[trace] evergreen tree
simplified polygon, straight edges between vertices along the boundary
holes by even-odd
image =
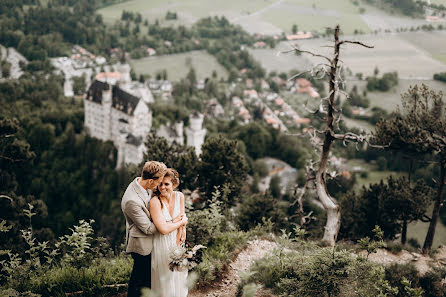
[[[389,149],[397,150],[405,152],[414,156],[430,155],[435,159],[439,168],[439,175],[437,179],[437,191],[435,199],[434,207],[428,231],[423,248],[423,253],[429,253],[432,245],[440,210],[444,200],[443,188],[445,183],[446,167],[446,113],[445,106],[442,100],[442,94],[429,90],[427,86],[423,85],[421,87],[415,86],[409,89],[408,92],[402,95],[402,102],[403,110],[398,111],[393,119],[379,121],[377,125],[374,134],[375,141],[380,144],[388,145]]]
[[[147,150],[144,155],[143,159],[144,161],[153,160],[159,161],[164,163],[169,167],[176,169],[179,173],[181,182],[179,188],[193,190],[197,188],[197,169],[199,162],[193,147],[187,147],[183,145],[174,143],[170,145],[165,138],[150,134],[147,138],[146,143]],[[142,168],[142,164],[137,168]]]
[[[227,186],[231,192],[227,196],[228,201],[223,201],[229,205],[233,205],[237,196],[238,198],[242,188],[246,182],[246,178],[248,170],[248,166],[244,156],[237,148],[237,140],[230,140],[222,136],[208,138],[202,147],[202,152],[200,156],[201,160],[198,170],[199,174],[200,189],[206,194],[206,198],[210,199],[215,187],[220,188]]]

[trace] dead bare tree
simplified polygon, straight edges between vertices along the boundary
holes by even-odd
[[[315,189],[319,200],[323,206],[327,213],[327,219],[322,240],[329,246],[334,246],[337,238],[340,227],[340,211],[337,201],[328,193],[326,184],[327,178],[327,169],[329,157],[334,140],[340,140],[345,144],[349,142],[355,142],[357,143],[365,141],[365,135],[360,135],[349,132],[341,134],[335,133],[334,125],[341,120],[342,111],[335,108],[335,98],[338,93],[342,93],[348,97],[348,94],[340,90],[339,85],[344,83],[340,75],[341,64],[339,60],[341,45],[346,44],[354,44],[369,48],[374,48],[359,41],[341,40],[339,38],[340,28],[338,24],[334,30],[334,53],[332,58],[309,51],[301,50],[295,46],[289,52],[295,52],[305,53],[324,59],[327,63],[323,63],[316,65],[311,72],[316,76],[322,74],[323,77],[328,76],[329,82],[329,93],[327,97],[321,99],[319,109],[313,113],[320,113],[325,115],[325,127],[323,132],[313,128],[313,133],[311,137],[316,138],[318,133],[323,135],[323,141],[321,149],[319,151],[320,157],[317,163],[318,165],[310,175],[301,191],[299,198],[303,197],[310,181],[314,182]],[[304,223],[302,220],[306,215],[302,215],[300,220]],[[293,79],[301,74],[297,74],[290,79]],[[317,142],[312,139],[312,144]]]

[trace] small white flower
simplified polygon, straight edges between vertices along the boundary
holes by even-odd
[[[185,257],[185,260],[184,258],[181,264],[183,265],[181,266],[187,267],[188,263],[188,261]]]

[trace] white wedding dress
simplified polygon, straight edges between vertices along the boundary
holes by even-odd
[[[158,232],[154,235],[153,242],[151,276],[151,286],[153,291],[160,297],[184,297],[188,295],[188,291],[186,283],[187,279],[188,271],[171,271],[169,268],[170,259],[169,258],[169,254],[176,246],[176,240],[177,230],[176,230],[168,234],[164,235]],[[174,191],[175,199],[173,218],[174,218],[180,214],[180,197],[179,192]],[[162,212],[166,221],[171,221],[172,219],[167,207],[163,202]]]

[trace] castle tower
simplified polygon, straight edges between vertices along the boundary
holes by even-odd
[[[184,144],[183,127],[184,124],[183,121],[179,121],[175,123],[174,124],[172,128],[174,129],[176,137],[175,141],[179,144],[182,145]]]
[[[102,134],[100,138],[106,141],[107,140],[111,139],[111,121],[112,95],[112,87],[108,85],[108,88],[102,91],[102,101],[103,123],[103,129]]]
[[[125,151],[126,137],[126,133],[121,133],[117,141],[117,149],[118,153],[117,158],[116,169],[120,169],[124,167],[126,159],[125,156]]]
[[[125,63],[121,64],[118,65],[118,72],[121,74],[119,82],[119,85],[121,89],[125,89],[127,90],[131,81],[130,71],[131,69],[129,64]]]
[[[186,128],[187,144],[187,146],[193,146],[198,157],[201,153],[201,147],[204,142],[204,140],[206,133],[206,129],[202,128],[203,119],[203,115],[197,112],[195,112],[190,116],[189,123],[190,121],[190,126]]]

